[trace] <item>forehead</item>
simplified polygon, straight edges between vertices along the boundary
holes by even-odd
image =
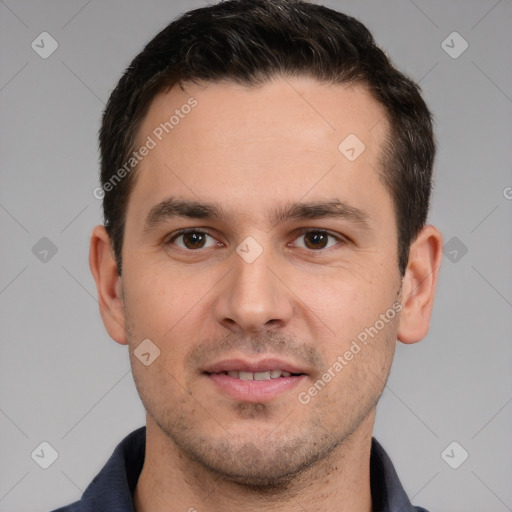
[[[164,145],[170,142],[170,134],[182,138],[207,127],[209,136],[194,140],[195,147],[211,147],[243,139],[245,147],[251,145],[250,135],[266,135],[269,143],[272,138],[276,143],[301,142],[304,149],[333,150],[349,132],[359,136],[366,144],[370,151],[388,127],[384,107],[374,99],[366,88],[361,85],[345,84],[322,84],[313,79],[305,77],[295,78],[276,77],[270,82],[263,85],[244,86],[228,81],[205,84],[184,84],[184,90],[176,86],[165,92],[158,93],[152,101],[139,131],[139,137],[150,134]],[[282,131],[282,127],[294,125],[294,130]],[[253,141],[256,145],[260,143],[259,139]]]
[[[286,195],[288,200],[295,200],[308,194],[308,199],[318,198],[339,190],[341,194],[353,196],[366,189],[366,195],[387,194],[378,177],[379,157],[388,126],[384,109],[362,86],[321,84],[310,78],[286,78],[282,77],[264,85],[247,87],[230,82],[206,84],[184,84],[184,91],[177,87],[158,94],[152,102],[139,130],[137,147],[144,145],[152,146],[138,166],[139,175],[130,202],[147,201],[154,204],[169,195],[206,198],[224,196],[241,212],[277,202]]]

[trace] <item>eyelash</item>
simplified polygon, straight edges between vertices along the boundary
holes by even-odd
[[[317,233],[325,235],[335,239],[339,243],[345,244],[348,240],[344,237],[340,235],[336,235],[324,229],[314,228],[304,228],[298,232],[297,236],[294,240],[310,233]],[[209,237],[215,239],[215,238],[207,232],[197,228],[187,228],[178,231],[165,241],[165,245],[172,245],[175,240],[184,235],[191,233],[198,233]],[[194,249],[190,249],[178,246],[179,248],[189,252],[198,252],[202,249],[207,249],[210,247]],[[314,252],[322,252],[335,246],[317,249],[304,249]]]

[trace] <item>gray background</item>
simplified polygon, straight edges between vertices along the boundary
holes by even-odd
[[[205,3],[200,1],[57,0],[40,2],[0,0],[0,39],[1,166],[0,213],[2,244],[0,272],[1,342],[0,366],[0,511],[46,511],[77,499],[123,436],[144,423],[144,413],[132,380],[126,348],[110,340],[100,320],[94,283],[88,268],[88,242],[91,228],[101,221],[101,204],[93,195],[98,173],[97,133],[103,106],[122,71],[149,40],[177,14]],[[434,511],[512,511],[512,353],[511,190],[512,66],[512,0],[450,1],[393,0],[389,1],[330,1],[325,3],[362,20],[401,69],[418,81],[435,116],[439,150],[436,165],[436,183],[430,221],[439,226],[450,245],[446,248],[430,334],[423,342],[409,347],[399,344],[391,376],[379,407],[375,435],[388,450],[411,500]],[[40,468],[30,455],[45,440],[58,452],[58,459],[47,469]],[[50,58],[42,59],[30,45],[45,30],[60,44]],[[452,58],[441,45],[456,30],[470,45],[458,58]],[[41,261],[41,245],[32,248],[43,237],[49,238],[58,250]],[[447,465],[461,460],[462,448],[470,456],[457,470]],[[445,458],[441,454],[453,440],[460,444]],[[452,53],[461,49],[461,40],[448,40]]]

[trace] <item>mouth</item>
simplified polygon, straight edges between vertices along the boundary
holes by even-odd
[[[294,376],[303,375],[302,373],[292,373],[287,371],[279,370],[272,370],[268,371],[251,372],[247,371],[227,371],[219,373],[209,374],[212,375],[227,375],[232,378],[243,380],[250,380],[261,381],[274,379],[283,378]]]
[[[206,367],[202,372],[213,385],[216,391],[237,401],[252,402],[268,402],[295,387],[308,376],[307,370],[301,368],[297,365],[279,359],[266,359],[258,361],[248,361],[240,359],[231,359],[217,362]]]

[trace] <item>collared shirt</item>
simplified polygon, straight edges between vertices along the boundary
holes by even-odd
[[[141,427],[128,435],[115,449],[111,457],[86,489],[81,499],[73,504],[60,508],[53,512],[135,512],[133,502],[133,493],[143,466],[145,453],[146,427]],[[373,508],[373,512],[428,512],[424,508],[412,506],[400,482],[391,460],[376,439],[372,438],[370,462],[370,483]]]

